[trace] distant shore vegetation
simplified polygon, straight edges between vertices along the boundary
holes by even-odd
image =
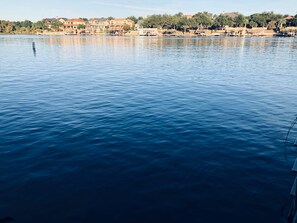
[[[186,15],[182,13],[178,13],[174,15],[164,14],[156,14],[145,17],[146,18],[131,16],[126,19],[132,20],[137,25],[146,28],[171,29],[182,31],[198,29],[220,30],[227,26],[230,27],[243,27],[250,28],[263,27],[270,29],[281,31],[284,27],[297,27],[297,15],[279,14],[272,12],[267,12],[257,13],[247,16],[237,12],[228,13],[224,13],[217,15],[207,12],[199,12],[193,15]],[[5,34],[33,34],[42,31],[51,31],[53,32],[58,31],[63,24],[56,17],[51,19],[43,19],[37,22],[33,22],[28,20],[22,21],[10,21],[0,20],[0,33]],[[86,25],[80,25],[78,29],[84,29]],[[106,20],[111,20],[115,18],[109,16]],[[81,18],[83,20],[88,23],[89,19]],[[127,27],[132,30],[136,27]]]
[[[297,15],[293,16],[288,15],[276,14],[274,12],[270,12],[256,13],[249,16],[245,16],[242,14],[236,12],[228,13],[224,13],[217,15],[207,12],[198,12],[192,16],[188,16],[181,13],[174,15],[169,15],[165,14],[161,15],[152,15],[143,20],[143,27],[166,28],[174,28],[178,30],[181,30],[185,28],[196,29],[221,29],[226,26],[233,27],[245,27],[251,28],[260,27],[264,27],[272,29],[281,28],[284,26],[297,26]]]

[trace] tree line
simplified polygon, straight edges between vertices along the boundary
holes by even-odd
[[[56,19],[52,19],[50,23],[50,29],[49,27],[49,23],[47,22],[47,18],[37,22],[32,22],[28,20],[22,21],[13,21],[15,22],[10,21],[0,20],[0,33],[14,34],[15,33],[20,34],[24,34],[35,33],[42,30],[48,30],[57,31],[62,24],[61,22],[60,22]]]
[[[164,14],[156,14],[145,17],[147,18],[133,16],[127,17],[145,28],[150,28],[173,29],[184,31],[190,29],[222,29],[227,26],[232,27],[245,27],[249,28],[258,27],[265,27],[269,29],[273,29],[280,30],[284,27],[291,26],[297,26],[297,14],[291,18],[287,15],[277,14],[273,12],[268,12],[256,13],[249,16],[245,16],[242,14],[236,12],[230,13],[224,13],[217,15],[207,12],[199,12],[191,16],[187,16],[182,13],[178,13],[174,15]],[[0,20],[0,33],[35,33],[42,30],[58,31],[62,23],[55,19],[44,19],[35,23],[28,20],[22,21],[8,21]],[[113,17],[108,17],[108,19],[113,19]],[[89,19],[83,19],[87,22]]]
[[[249,28],[260,27],[264,27],[270,29],[277,29],[279,30],[287,26],[297,26],[297,15],[290,19],[288,19],[289,15],[278,14],[271,12],[256,13],[249,16],[245,16],[242,14],[236,12],[230,13],[223,13],[219,15],[215,15],[208,12],[199,12],[194,15],[190,17],[188,17],[182,13],[174,14],[176,15],[161,14],[157,14],[149,16],[142,21],[141,25],[146,28],[151,28],[174,29],[180,30],[189,29],[221,29],[227,26],[232,27],[245,27]]]

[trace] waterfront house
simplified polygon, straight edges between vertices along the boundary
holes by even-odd
[[[87,30],[92,34],[102,33],[106,32],[109,26],[109,20],[105,18],[93,18],[91,19],[90,19],[88,24],[87,25]]]
[[[191,14],[187,14],[183,15],[186,19],[190,19],[194,16]]]
[[[128,30],[129,30],[133,29],[135,24],[133,20],[121,18],[117,18],[109,21],[109,30],[108,28],[109,33],[117,35],[121,35]]]
[[[68,20],[65,18],[57,18],[57,20],[63,24]]]
[[[50,29],[52,28],[52,21],[55,19],[51,18],[46,18],[42,20],[45,25]]]
[[[293,17],[295,16],[288,16],[283,19],[287,22],[285,23],[288,23],[295,18]]]
[[[79,25],[84,25],[85,27],[86,23],[83,19],[77,18],[75,19],[66,20],[63,24],[63,27],[65,31],[70,31],[77,30],[79,27]]]

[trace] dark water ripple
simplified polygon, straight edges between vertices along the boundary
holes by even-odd
[[[210,222],[282,222],[281,207],[290,203],[289,193],[293,178],[290,169],[296,153],[290,153],[289,162],[285,160],[283,140],[288,127],[296,114],[297,96],[295,89],[297,78],[296,39],[234,38],[227,39],[213,38],[182,39],[176,38],[161,39],[155,38],[94,38],[58,37],[52,38],[29,36],[0,36],[0,216],[12,216],[20,222]],[[37,54],[35,58],[31,48],[31,41],[36,41]]]

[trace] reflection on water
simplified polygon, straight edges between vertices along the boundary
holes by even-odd
[[[289,194],[293,176],[290,175],[291,162],[297,155],[292,151],[288,163],[285,158],[283,141],[289,124],[296,113],[297,102],[296,85],[296,57],[297,39],[281,38],[182,38],[74,37],[0,36],[0,216],[11,216],[20,222],[171,222],[215,222],[219,219],[224,222],[278,222],[282,220],[281,209],[283,204],[290,203]],[[38,55],[32,58],[32,42],[35,42]]]
[[[36,49],[35,42],[32,42],[32,48],[34,57],[36,57]]]

